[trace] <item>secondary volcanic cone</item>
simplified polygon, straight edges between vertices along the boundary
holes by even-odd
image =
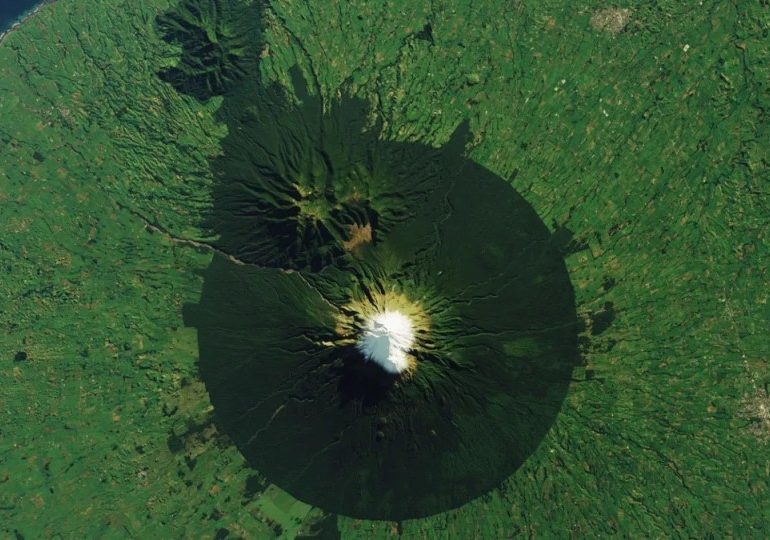
[[[438,149],[414,143],[378,142],[378,160],[400,159],[381,166],[410,172],[388,180],[390,203],[413,209],[352,252],[340,247],[346,239],[331,237],[316,245],[336,254],[326,264],[299,270],[240,263],[216,256],[207,272],[200,303],[187,310],[187,322],[199,329],[200,369],[222,426],[254,467],[296,497],[326,510],[362,518],[398,520],[428,515],[459,505],[488,491],[514,471],[538,445],[560,408],[577,354],[573,291],[562,259],[534,211],[505,181],[459,154],[466,136],[463,127],[446,147]],[[243,240],[245,216],[231,210],[251,203],[259,207],[262,195],[243,190],[241,175],[236,187],[218,186],[213,218],[225,248]],[[362,193],[378,192],[381,179],[362,164],[355,184]],[[364,156],[352,152],[330,159],[328,171],[346,171],[350,162],[368,164]],[[227,151],[250,152],[241,142],[225,148],[225,161],[248,161]],[[248,219],[279,221],[279,211],[265,208]],[[329,110],[361,110],[353,100],[342,100]],[[326,138],[304,137],[307,143],[341,135],[326,129]],[[323,154],[323,147],[301,150],[298,155]],[[234,254],[252,253],[248,242]],[[358,222],[341,220],[339,231]],[[392,210],[384,204],[378,211],[383,216]],[[251,129],[247,122],[230,133]]]
[[[440,183],[442,150],[419,145],[386,143],[379,138],[379,122],[371,116],[367,104],[359,100],[343,99],[330,104],[331,111],[324,112],[319,100],[307,94],[304,80],[298,70],[291,71],[300,106],[292,102],[282,87],[255,87],[251,94],[233,96],[224,106],[223,113],[236,131],[225,142],[226,150],[215,163],[214,172],[219,180],[214,189],[214,210],[206,224],[218,235],[217,247],[248,263],[287,269],[316,271],[336,262],[347,253],[354,253],[371,244],[397,224],[425,211],[425,203]]]

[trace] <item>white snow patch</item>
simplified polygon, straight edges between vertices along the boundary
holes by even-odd
[[[375,362],[388,372],[396,374],[403,372],[409,367],[408,353],[412,348],[414,341],[414,334],[411,321],[408,317],[397,311],[385,311],[376,314],[368,320],[357,343],[356,347],[367,359]]]

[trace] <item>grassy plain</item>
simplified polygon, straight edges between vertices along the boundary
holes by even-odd
[[[199,217],[211,205],[210,159],[217,155],[227,129],[215,119],[219,97],[206,103],[178,94],[156,74],[176,63],[180,51],[159,38],[155,18],[173,6],[167,0],[61,0],[46,7],[0,44],[0,533],[10,537],[289,537],[318,529],[347,538],[408,538],[619,535],[652,536],[766,536],[770,519],[770,403],[769,284],[770,176],[770,9],[765,2],[625,2],[623,13],[607,13],[605,2],[525,1],[271,2],[260,66],[264,79],[287,84],[291,67],[299,64],[315,93],[329,100],[346,84],[383,118],[385,138],[440,146],[466,118],[473,134],[469,157],[510,181],[562,243],[584,328],[581,365],[554,426],[525,465],[493,491],[453,511],[399,523],[332,517],[293,499],[249,467],[212,421],[212,407],[198,376],[196,330],[183,326],[182,305],[199,300],[203,271],[214,256]]]

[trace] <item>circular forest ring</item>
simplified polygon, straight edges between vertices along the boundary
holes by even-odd
[[[160,75],[180,90],[201,99],[224,95],[219,117],[230,128],[219,156],[210,162],[216,181],[213,207],[204,224],[218,239],[215,246],[230,257],[215,256],[205,275],[200,303],[186,308],[185,323],[198,329],[200,368],[220,424],[252,466],[297,498],[328,511],[368,519],[404,520],[433,514],[459,506],[493,488],[515,471],[537,447],[560,410],[577,356],[577,329],[573,290],[562,256],[535,211],[507,182],[462,155],[470,133],[463,123],[444,147],[381,140],[378,122],[366,103],[346,96],[324,106],[294,71],[295,99],[282,89],[261,84],[252,58],[195,42],[223,31],[235,51],[257,51],[256,45],[244,46],[237,21],[244,19],[224,10],[207,16],[205,32],[196,27],[191,12],[160,19],[168,39],[182,44],[183,62]],[[411,322],[407,368],[394,374],[362,354],[358,341],[371,318],[386,312],[401,312]],[[198,54],[214,55],[214,59],[195,59]]]

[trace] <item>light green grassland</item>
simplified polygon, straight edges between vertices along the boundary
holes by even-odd
[[[511,536],[765,536],[770,533],[770,364],[770,143],[770,9],[765,2],[687,1],[625,2],[625,31],[615,33],[595,18],[604,2],[536,1],[280,1],[269,2],[260,70],[265,80],[288,84],[290,67],[300,65],[314,92],[329,100],[347,85],[384,119],[384,138],[441,146],[464,118],[474,135],[468,156],[509,181],[563,242],[580,316],[582,360],[558,418],[536,452],[497,489],[457,509],[400,524],[333,517],[322,528],[346,538],[503,538]],[[182,305],[198,301],[204,270],[214,256],[199,220],[211,203],[209,160],[218,154],[227,129],[214,118],[222,98],[203,103],[178,93],[155,74],[176,63],[180,50],[159,38],[154,19],[173,5],[166,0],[61,0],[43,9],[0,43],[0,537],[266,538],[311,531],[325,513],[296,501],[249,467],[212,421],[212,406],[198,374],[196,330],[183,326]]]

